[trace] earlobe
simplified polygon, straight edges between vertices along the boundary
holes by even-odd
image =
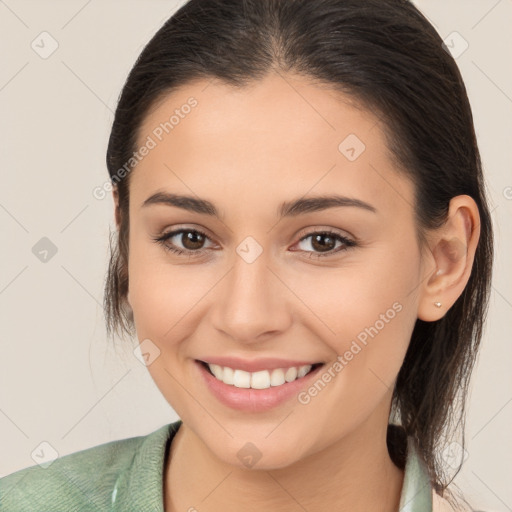
[[[432,237],[431,254],[435,269],[423,282],[418,310],[418,318],[425,321],[436,321],[443,317],[463,292],[470,277],[477,245],[480,233],[480,219],[477,205],[471,197],[466,195],[456,196],[451,200],[447,219],[444,225],[436,231]]]

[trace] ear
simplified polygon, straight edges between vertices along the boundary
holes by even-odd
[[[117,186],[118,185],[114,185],[112,190],[114,205],[114,213],[116,226],[118,233],[120,228],[121,214],[119,206],[119,192]],[[131,307],[129,290],[128,290],[126,299],[128,303]]]
[[[469,279],[480,234],[480,219],[478,207],[473,199],[467,195],[459,195],[450,201],[448,216],[444,226],[428,234],[429,248],[425,256],[426,268],[431,269],[430,274],[425,277],[421,285],[418,309],[418,319],[431,322],[438,320],[443,317],[463,292]],[[442,304],[438,308],[435,303]]]
[[[114,215],[115,215],[115,219],[117,230],[119,230],[120,226],[120,220],[119,199],[119,195],[117,185],[114,185],[112,191],[115,208]]]

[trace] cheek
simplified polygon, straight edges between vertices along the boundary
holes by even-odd
[[[393,242],[371,250],[363,257],[352,260],[342,267],[313,275],[304,274],[296,283],[294,290],[299,297],[304,297],[309,309],[302,318],[310,330],[314,330],[319,338],[324,340],[336,355],[343,355],[351,369],[352,378],[362,378],[378,379],[367,374],[370,367],[389,386],[393,380],[403,361],[417,317],[417,293],[420,270],[419,254],[414,244],[409,244],[410,250],[395,251]]]
[[[130,305],[132,309],[139,339],[148,338],[154,338],[156,333],[164,333],[172,326],[173,320],[169,315],[170,311],[174,311],[179,301],[171,282],[169,274],[158,258],[156,247],[142,239],[142,235],[134,234],[134,229],[130,234],[129,265],[128,263]]]
[[[319,338],[332,349],[333,361],[310,387],[299,398],[304,414],[313,418],[322,427],[326,439],[331,442],[361,425],[379,407],[385,407],[386,400],[390,400],[396,377],[402,365],[416,319],[417,309],[415,295],[411,292],[411,283],[415,283],[415,273],[408,269],[409,274],[393,271],[395,264],[392,257],[387,261],[381,257],[378,264],[365,266],[365,270],[352,268],[325,279],[315,280],[316,294],[310,293],[310,307],[322,320],[322,327],[316,318],[309,323],[309,330],[314,330]],[[326,290],[330,286],[329,294],[319,294],[318,289]],[[309,283],[302,281],[304,294]],[[383,415],[388,414],[384,409],[380,409]]]
[[[138,336],[140,340],[147,338],[162,346],[171,346],[190,335],[197,316],[205,302],[204,298],[218,279],[217,274],[207,266],[171,264],[163,248],[155,247],[135,237],[130,246],[129,269],[129,297]]]
[[[130,301],[137,330],[139,336],[152,337],[160,339],[171,339],[179,324],[193,305],[198,303],[205,292],[187,273],[174,270],[170,267],[161,267],[145,265],[141,269],[135,260],[131,267],[130,282]]]

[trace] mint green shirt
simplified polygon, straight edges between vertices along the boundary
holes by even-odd
[[[45,468],[37,465],[22,469],[0,479],[0,512],[6,512],[83,512],[87,511],[116,512],[163,512],[163,471],[170,444],[182,421],[178,421],[165,425],[148,435],[113,441],[60,457]],[[404,478],[400,501],[400,512],[432,512],[432,491],[426,468],[418,456],[411,438],[409,438]]]

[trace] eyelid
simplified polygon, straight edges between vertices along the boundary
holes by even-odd
[[[197,228],[183,227],[177,227],[168,231],[164,231],[161,235],[158,235],[152,239],[156,241],[161,240],[165,244],[169,240],[174,237],[189,232],[194,232],[204,237],[209,242],[214,246],[216,245],[211,236],[206,232],[201,229]],[[198,254],[212,247],[202,248],[195,251],[184,249],[178,247],[176,248],[185,252],[194,253]]]
[[[341,247],[322,252],[298,250],[293,250],[290,252],[295,252],[309,254],[309,259],[313,259],[320,260],[324,258],[334,258],[353,248],[357,248],[359,244],[358,240],[354,237],[343,234],[336,228],[326,227],[309,226],[299,231],[298,239],[291,247],[295,246],[304,240],[315,235],[333,236],[341,243]],[[165,251],[176,254],[181,257],[195,258],[199,258],[205,255],[213,247],[206,247],[196,250],[184,249],[174,244],[167,242],[172,238],[187,232],[194,232],[199,234],[208,240],[213,244],[215,250],[215,243],[210,235],[201,229],[182,226],[177,226],[172,229],[157,236],[152,238],[154,242],[159,243]]]
[[[357,238],[348,232],[340,229],[327,226],[322,226],[314,225],[312,226],[308,226],[300,230],[296,236],[301,240],[305,237],[310,236],[317,233],[332,233],[347,239],[356,243],[358,242]]]
[[[299,239],[292,247],[297,245],[313,236],[318,235],[329,236],[340,242],[342,246],[323,252],[296,250],[292,250],[292,252],[302,252],[310,255],[309,259],[320,259],[324,257],[327,258],[331,257],[333,258],[351,249],[359,246],[358,242],[331,228],[327,229],[312,229],[314,230],[306,232],[303,237],[302,235]]]
[[[331,227],[325,226],[312,225],[301,229],[293,238],[298,238],[294,245],[305,238],[312,235],[322,233],[330,233],[335,234],[352,242],[359,243],[358,239],[346,231]],[[159,232],[154,238],[160,238],[174,236],[181,232],[192,231],[196,231],[212,241],[213,237],[208,229],[201,227],[194,227],[194,224],[189,224],[187,225],[176,225],[167,231],[164,229]]]

